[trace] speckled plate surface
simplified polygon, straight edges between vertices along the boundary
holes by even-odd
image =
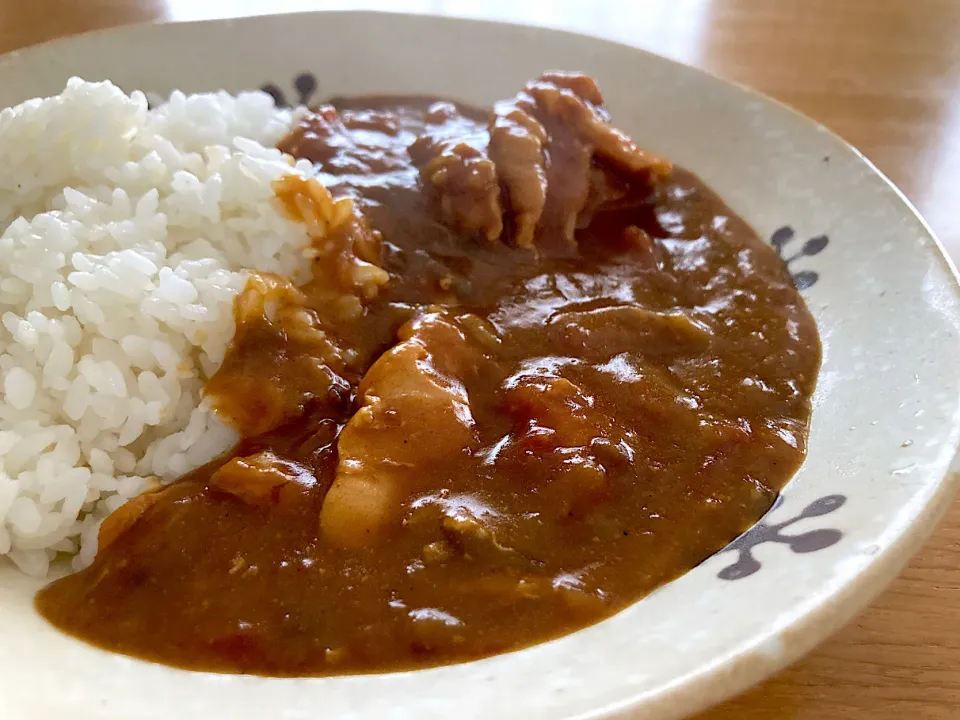
[[[268,84],[291,101],[336,94],[400,92],[446,95],[481,104],[512,95],[527,79],[548,68],[582,70],[598,78],[616,123],[644,145],[695,171],[771,242],[786,261],[817,320],[825,349],[807,461],[768,516],[728,549],[609,620],[556,641],[482,661],[411,673],[316,679],[271,679],[184,672],[99,651],[51,630],[32,610],[31,597],[38,584],[0,563],[0,716],[6,720],[49,718],[123,719],[398,718],[679,718],[742,690],[810,649],[874,597],[930,532],[952,498],[958,476],[950,471],[960,436],[960,299],[955,274],[929,230],[901,195],[865,159],[822,128],[767,99],[694,70],[632,48],[568,33],[473,21],[360,13],[320,13],[115,30],[33,49],[0,60],[0,107],[60,90],[71,74],[155,92],[253,88]]]

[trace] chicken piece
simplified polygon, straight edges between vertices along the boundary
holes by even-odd
[[[308,468],[293,462],[281,459],[269,451],[262,451],[251,456],[234,458],[222,466],[211,476],[208,486],[231,495],[250,505],[268,505],[278,503],[281,499],[281,491],[283,487],[293,482],[305,487],[309,487],[316,483],[316,478]]]
[[[465,232],[477,232],[488,241],[498,240],[503,230],[503,215],[500,196],[500,183],[493,160],[486,153],[487,138],[462,130],[459,124],[452,121],[457,112],[453,103],[437,103],[428,110],[426,132],[407,149],[415,166],[419,168],[423,181],[433,188],[439,197],[442,221]]]
[[[545,186],[544,202],[538,215],[538,222],[544,214],[544,224],[558,228],[563,237],[572,240],[581,212],[587,204],[591,187],[590,178],[592,147],[581,139],[575,131],[553,118],[541,105],[535,91],[541,95],[551,85],[546,75],[530,83],[508,104],[514,108],[514,117],[524,116],[541,127],[545,138],[542,150],[544,161],[542,170]],[[495,152],[492,127],[491,132],[491,153]],[[515,160],[512,164],[513,173],[517,172]],[[495,112],[493,126],[497,125]]]
[[[260,435],[301,414],[310,403],[316,401],[340,405],[349,392],[349,382],[342,377],[346,361],[338,346],[322,328],[316,313],[307,307],[305,295],[288,281],[272,274],[252,274],[244,291],[235,299],[234,312],[237,329],[221,367],[204,388],[205,397],[222,420],[233,427],[244,437]]]
[[[441,151],[422,168],[422,175],[439,194],[442,220],[464,232],[478,232],[489,241],[495,241],[501,236],[503,226],[499,183],[494,164],[478,150],[464,143],[460,143]]]
[[[398,333],[401,342],[377,360],[359,385],[360,408],[343,429],[338,440],[339,461],[333,484],[326,495],[320,514],[321,533],[332,543],[349,548],[375,543],[392,524],[400,522],[400,511],[404,498],[431,480],[437,466],[472,450],[477,444],[476,428],[463,380],[475,373],[481,354],[469,343],[457,323],[440,311],[430,311],[404,325]]]
[[[553,129],[548,151],[551,159],[548,169],[549,192],[544,212],[542,225],[557,231],[561,237],[572,243],[575,239],[575,231],[581,224],[580,219],[587,207],[591,194],[591,176],[592,148],[568,128],[561,126]]]
[[[503,545],[498,541],[494,529],[486,522],[468,513],[445,516],[439,525],[444,539],[429,544],[424,547],[422,557],[426,564],[438,564],[446,562],[455,557],[470,560],[492,560],[503,566],[514,564],[526,565],[530,563],[512,549]]]

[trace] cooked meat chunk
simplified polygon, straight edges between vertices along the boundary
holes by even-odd
[[[420,171],[423,181],[435,190],[439,199],[440,210],[443,221],[466,232],[477,232],[488,241],[495,241],[500,237],[503,227],[499,180],[494,162],[486,153],[487,138],[475,132],[461,133],[458,125],[450,125],[449,120],[457,113],[453,103],[439,103],[429,109],[426,118],[426,132],[408,148],[411,158]]]
[[[508,556],[515,555],[514,551],[500,543],[496,534],[495,529],[489,519],[479,518],[468,512],[462,511],[444,518],[441,524],[442,531],[451,545],[468,558],[481,558],[488,559],[492,557],[497,557],[498,561],[506,565],[511,563]]]
[[[507,410],[513,415],[529,424],[531,438],[540,436],[552,447],[569,446],[584,446],[600,434],[599,426],[607,423],[594,408],[594,400],[583,393],[581,389],[565,378],[533,373],[522,372],[508,379],[505,385]]]
[[[494,104],[485,132],[454,103],[443,101],[432,104],[423,115],[424,129],[408,146],[408,153],[424,184],[434,192],[441,221],[458,231],[491,242],[506,239],[521,247],[532,247],[539,231],[556,230],[570,241],[608,201],[621,199],[628,191],[620,175],[624,174],[641,189],[670,175],[670,163],[639,148],[629,137],[612,126],[597,84],[584,74],[554,72],[543,74],[511,99]],[[318,162],[324,171],[361,185],[361,177],[372,172],[398,172],[403,160],[372,138],[401,136],[398,118],[389,113],[372,111],[338,111],[329,105],[302,119],[297,129],[279,145],[286,152]]]
[[[462,379],[473,371],[478,353],[454,321],[440,311],[430,311],[407,324],[398,332],[401,342],[375,362],[359,385],[360,407],[341,432],[338,444],[339,458],[335,479],[324,501],[320,521],[322,533],[333,542],[346,546],[357,546],[375,542],[390,525],[400,521],[401,502],[412,491],[430,481],[438,464],[469,452],[476,445],[476,426]]]
[[[287,135],[278,145],[279,150],[297,158],[305,157],[315,162],[321,162],[335,155],[338,149],[349,142],[349,137],[345,132],[344,126],[336,109],[329,105],[324,105],[301,119],[295,130]]]
[[[532,485],[556,500],[563,514],[581,514],[606,496],[608,489],[607,471],[597,458],[593,446],[596,441],[609,441],[613,434],[612,422],[594,404],[594,400],[566,378],[523,371],[507,380],[504,395],[506,412],[517,421],[509,442],[501,451],[499,460],[526,466],[528,472],[518,473],[518,477],[528,477]]]
[[[643,151],[624,134],[611,125],[598,87],[592,79],[582,74],[554,72],[545,74],[527,85],[513,101],[514,107],[541,122],[547,136],[545,154],[548,159],[546,173],[548,202],[544,212],[551,227],[558,228],[565,237],[572,240],[576,229],[587,224],[581,217],[590,203],[593,214],[608,197],[609,173],[597,166],[597,160],[606,160],[644,182],[657,181],[669,175],[670,165],[667,161]]]
[[[210,478],[209,487],[230,494],[250,505],[267,505],[279,503],[282,498],[281,492],[283,487],[290,483],[297,483],[303,486],[312,486],[316,480],[310,469],[295,462],[283,459],[270,451],[262,451],[253,455],[234,458],[218,469]]]
[[[466,232],[479,231],[488,241],[499,239],[503,228],[498,179],[493,162],[480,151],[463,142],[456,142],[449,147],[437,146],[435,155],[422,169],[422,175],[436,190],[440,198],[440,210],[444,221]]]
[[[579,73],[552,72],[544,74],[527,86],[526,91],[536,104],[535,112],[552,118],[574,130],[591,149],[593,153],[630,173],[647,173],[655,179],[663,179],[669,175],[671,168],[669,161],[643,150],[625,134],[612,125],[598,86],[592,78]]]
[[[547,157],[545,145],[548,139],[543,125],[515,100],[498,103],[494,106],[490,126],[489,156],[495,164],[513,215],[515,243],[520,246],[533,245],[535,231],[546,203],[547,191]]]
[[[411,504],[403,522],[406,529],[415,533],[428,532],[432,537],[439,533],[442,538],[423,547],[422,558],[426,563],[443,563],[451,560],[484,562],[492,561],[505,566],[531,568],[531,560],[511,547],[508,538],[512,533],[509,521],[500,511],[470,495],[452,495],[442,490],[438,492],[417,497]]]

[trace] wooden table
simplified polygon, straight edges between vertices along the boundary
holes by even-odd
[[[633,0],[526,2],[519,0],[385,0],[353,3],[293,0],[0,0],[0,52],[72,33],[138,21],[175,20],[320,8],[363,7],[449,13],[541,23],[590,32],[631,43],[749,85],[791,104],[838,132],[878,165],[920,209],[956,260],[960,256],[960,157],[960,3],[953,0]],[[960,717],[960,502],[926,546],[889,590],[854,623],[788,671],[741,697],[702,716],[698,720],[834,720],[918,720]]]

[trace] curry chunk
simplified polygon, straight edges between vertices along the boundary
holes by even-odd
[[[341,375],[346,365],[346,359],[333,339],[323,330],[317,312],[307,305],[307,296],[288,281],[271,274],[252,274],[244,291],[235,300],[236,332],[221,367],[205,386],[205,397],[221,419],[247,437],[265,433],[298,416],[313,402],[340,403],[349,390],[349,383]]]
[[[444,222],[467,232],[477,232],[489,241],[497,241],[503,230],[500,183],[495,163],[485,151],[488,139],[484,134],[462,129],[458,124],[449,122],[457,117],[456,105],[441,101],[432,106],[425,115],[426,131],[408,148],[411,158],[420,171],[422,179],[438,194],[441,216]]]
[[[553,72],[544,74],[529,84],[509,103],[515,116],[538,122],[545,138],[544,157],[548,159],[543,170],[547,191],[541,212],[543,224],[560,231],[562,236],[572,241],[576,230],[586,225],[592,213],[599,211],[611,195],[610,189],[624,180],[612,181],[610,172],[599,163],[606,160],[643,185],[660,181],[669,175],[671,165],[665,160],[642,150],[623,133],[611,125],[599,88],[592,79],[582,74]],[[516,143],[510,136],[492,135],[491,152],[499,154],[492,141]],[[496,110],[492,131],[497,127]],[[620,191],[613,197],[619,199]]]
[[[281,501],[283,487],[293,482],[309,488],[317,481],[310,469],[298,463],[278,457],[273,451],[265,450],[250,456],[234,458],[219,468],[211,477],[208,486],[231,495],[251,505],[271,505]]]
[[[494,106],[490,126],[490,158],[496,165],[506,194],[513,212],[515,243],[520,246],[532,246],[535,231],[545,206],[547,194],[547,134],[542,124],[526,109],[520,106],[517,101],[499,102]]]
[[[609,490],[607,471],[598,458],[593,446],[597,441],[608,442],[614,434],[611,420],[595,406],[595,400],[567,378],[522,371],[505,382],[504,409],[516,422],[508,443],[501,452],[498,461],[526,469],[516,473],[518,477],[527,477],[534,487],[539,487],[558,503],[560,514],[579,515],[605,498]]]
[[[477,431],[463,379],[474,372],[481,355],[450,316],[439,310],[429,311],[405,325],[399,332],[401,342],[379,358],[366,374],[359,386],[360,407],[343,429],[338,442],[339,460],[334,481],[324,500],[320,518],[321,533],[332,542],[348,547],[374,543],[391,525],[399,522],[402,501],[413,491],[437,479],[432,476],[453,459],[468,455],[477,444]]]
[[[416,531],[427,527],[442,538],[424,547],[422,557],[426,563],[446,562],[452,559],[474,562],[492,561],[505,566],[514,565],[525,566],[530,562],[509,546],[509,542],[501,536],[506,524],[504,515],[496,509],[471,495],[450,495],[445,489],[437,493],[430,493],[419,497],[411,503],[411,511],[406,518],[406,526]]]

